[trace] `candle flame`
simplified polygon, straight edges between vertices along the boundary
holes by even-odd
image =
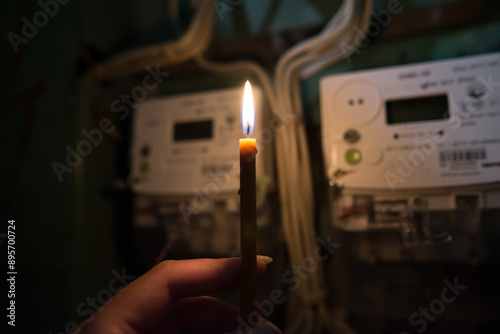
[[[250,82],[247,80],[245,84],[243,103],[242,110],[242,123],[243,131],[246,137],[248,137],[252,134],[254,127],[255,117],[255,113],[253,100],[253,96]]]

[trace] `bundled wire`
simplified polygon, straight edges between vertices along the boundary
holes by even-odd
[[[175,65],[191,59],[205,52],[209,45],[212,39],[214,27],[214,12],[211,0],[202,0],[199,8],[187,32],[178,40],[136,50],[132,50],[103,62],[95,66],[85,75],[94,80],[101,81],[114,79],[135,73],[143,72],[147,66],[158,65],[163,67]]]
[[[370,15],[371,1],[346,0],[320,34],[302,42],[290,49],[281,56],[276,67],[275,78],[276,100],[279,108],[295,117],[294,121],[284,125],[287,130],[277,133],[276,142],[277,170],[282,209],[283,227],[292,264],[299,267],[307,257],[311,257],[316,246],[314,223],[314,201],[310,160],[304,124],[302,117],[302,106],[299,90],[299,76],[308,77],[349,55],[356,50],[363,37],[353,31],[360,31],[364,29],[352,29],[357,26],[365,27]],[[325,289],[324,274],[319,265],[318,270],[312,271],[309,277],[298,289],[301,298],[296,309],[308,309],[310,312],[301,312],[286,332],[298,332],[303,333],[322,332],[325,328],[332,332],[345,333],[351,332],[347,326],[329,316],[325,304]],[[350,46],[347,50],[340,50],[340,42]]]

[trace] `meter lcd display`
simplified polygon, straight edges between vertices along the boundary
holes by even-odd
[[[204,120],[206,121],[188,122],[176,123],[174,126],[174,141],[198,140],[199,139],[212,139],[212,120]]]
[[[449,108],[447,95],[438,95],[434,96],[409,99],[386,101],[386,109],[387,123],[392,124],[407,123],[425,121],[449,119]]]

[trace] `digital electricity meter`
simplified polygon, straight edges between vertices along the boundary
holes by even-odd
[[[347,190],[374,190],[427,189],[485,184],[500,182],[500,53],[452,59],[328,76],[321,80],[320,85],[323,149],[328,177],[333,178]]]

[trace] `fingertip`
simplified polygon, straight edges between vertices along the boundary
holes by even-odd
[[[200,259],[171,261],[164,261],[156,266],[154,270],[158,273],[157,276],[164,280],[175,299],[181,299],[188,296],[205,295],[220,291],[238,287],[241,282],[241,258],[235,257],[231,258],[209,259]],[[270,258],[266,256],[257,256],[257,272],[258,276],[262,276],[266,271]]]

